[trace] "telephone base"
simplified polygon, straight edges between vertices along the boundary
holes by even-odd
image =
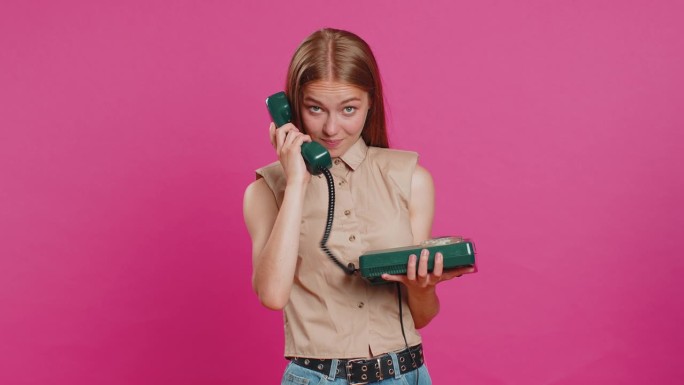
[[[458,237],[445,237],[428,240],[418,245],[370,251],[359,257],[360,275],[365,278],[373,285],[385,284],[391,282],[381,279],[382,274],[402,275],[406,274],[409,255],[414,254],[419,256],[422,249],[428,249],[430,253],[428,261],[428,271],[432,271],[434,267],[434,257],[437,252],[442,253],[444,269],[471,266],[475,264],[475,248],[472,241]]]

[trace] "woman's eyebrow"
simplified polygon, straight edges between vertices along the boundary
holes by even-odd
[[[358,97],[352,97],[347,99],[346,99],[341,102],[340,104],[345,104],[354,101],[360,101],[362,100]]]
[[[314,98],[313,98],[309,96],[305,96],[303,100],[308,102],[312,102],[316,104],[322,104],[322,103]]]
[[[358,97],[354,96],[344,100],[339,103],[340,105],[345,104],[354,101],[360,101],[362,100]],[[307,96],[302,100],[309,102],[322,105],[323,103],[312,97],[308,96]]]

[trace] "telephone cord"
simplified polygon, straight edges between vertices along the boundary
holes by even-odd
[[[395,282],[397,293],[398,304],[399,310],[399,316],[401,328],[402,335],[404,340],[406,348],[408,351],[409,347],[406,336],[403,321],[403,305],[401,293],[401,285],[399,282]],[[420,376],[420,372],[416,372],[416,379],[415,383],[418,384]],[[411,356],[412,362],[414,366],[417,366],[414,356]]]
[[[322,167],[320,170],[325,176],[328,187],[328,208],[326,224],[323,237],[320,243],[320,247],[330,259],[346,273],[351,275],[358,271],[354,264],[350,263],[346,266],[330,251],[326,244],[331,232],[334,217],[335,195],[334,178],[327,168]],[[406,349],[409,349],[403,322],[403,305],[401,295],[401,288],[398,282],[396,284],[400,323],[402,336],[405,343]],[[416,385],[419,380],[419,373],[416,373]],[[413,364],[416,365],[415,358],[412,357]]]
[[[331,260],[342,269],[345,273],[350,275],[354,274],[357,270],[354,264],[350,263],[346,266],[332,253],[326,245],[331,231],[334,217],[335,195],[334,178],[328,169],[322,166],[320,169],[325,176],[328,187],[328,208],[326,225],[323,237],[320,243],[320,247]]]

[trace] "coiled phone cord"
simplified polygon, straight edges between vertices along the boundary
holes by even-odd
[[[327,168],[321,166],[320,170],[325,176],[328,187],[328,208],[326,224],[323,237],[320,243],[321,248],[329,258],[345,272],[350,275],[355,273],[358,270],[354,264],[350,263],[346,266],[336,257],[333,254],[326,245],[331,232],[334,216],[335,194],[335,190],[333,176]]]

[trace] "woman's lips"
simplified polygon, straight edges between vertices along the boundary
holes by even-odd
[[[330,140],[322,139],[322,141],[325,145],[326,147],[331,148],[335,148],[339,146],[342,142],[342,140]]]

